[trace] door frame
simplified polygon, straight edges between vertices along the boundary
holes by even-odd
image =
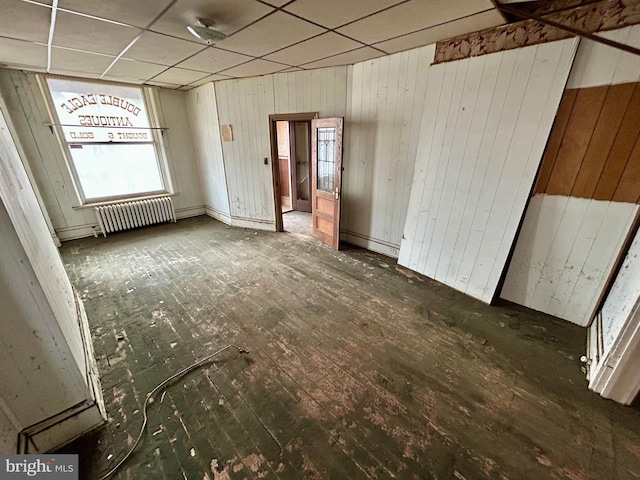
[[[284,232],[282,212],[281,192],[279,178],[280,171],[278,159],[277,140],[277,134],[276,121],[310,121],[319,118],[319,112],[302,112],[300,113],[278,114],[270,114],[269,117],[270,142],[273,190],[274,196],[275,216],[276,232]]]

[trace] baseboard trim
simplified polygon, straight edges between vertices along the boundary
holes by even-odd
[[[231,216],[227,213],[216,209],[207,205],[205,207],[205,214],[228,225],[231,225]]]
[[[176,217],[178,219],[182,219],[187,218],[204,215],[206,212],[205,205],[201,205],[197,206],[180,208],[175,209]]]
[[[365,235],[347,230],[342,232],[341,233],[341,239],[343,239],[347,242],[387,256],[393,258],[397,259],[399,255],[399,245],[394,244]]]
[[[258,219],[235,216],[231,216],[231,225],[237,227],[271,231],[275,231],[275,221],[271,220]]]

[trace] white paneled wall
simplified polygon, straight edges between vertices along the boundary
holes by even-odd
[[[409,205],[399,259],[400,264],[431,277],[488,303],[493,299],[529,195],[569,72],[578,40],[570,39],[432,66],[429,71],[423,120]]]
[[[215,97],[208,100],[208,108],[217,108],[219,124],[232,126],[233,141],[221,143],[227,182],[231,224],[238,226],[271,229],[275,228],[275,217],[270,158],[269,115],[279,113],[318,112],[321,117],[339,116],[344,118],[346,111],[347,87],[347,67],[335,67],[324,69],[286,73],[260,77],[216,82],[215,87]],[[263,164],[266,157],[269,164]]]
[[[61,239],[92,235],[91,226],[96,222],[92,211],[72,209],[79,203],[64,155],[56,138],[45,124],[51,122],[45,102],[37,84],[35,75],[18,71],[0,70],[0,88],[7,105],[8,111],[18,134],[29,164],[53,226]]]
[[[219,124],[218,118],[214,85],[210,83],[187,92],[187,104],[189,115],[189,119],[201,189],[207,214],[228,224],[231,223],[226,177],[225,173]]]
[[[222,147],[227,183],[232,225],[271,229],[275,223],[271,167],[270,163],[265,165],[263,160],[270,157],[270,148],[268,115],[274,111],[273,76],[265,76],[252,78],[219,82],[215,84],[215,95],[217,102],[219,122],[223,125],[231,125],[234,141],[222,143]]]
[[[341,228],[348,242],[394,257],[398,255],[407,208],[419,135],[429,68],[435,49],[434,45],[360,63],[353,66],[351,78],[351,91],[346,129],[343,187],[343,214]]]
[[[169,158],[169,167],[174,189],[180,194],[173,198],[177,217],[182,218],[204,214],[203,196],[200,182],[195,181],[199,175],[195,159],[194,144],[192,140],[185,93],[180,91],[164,89],[157,89],[160,109],[162,113],[161,120],[162,126],[167,127],[162,136],[163,142]]]
[[[566,88],[584,88],[603,85],[617,84],[640,81],[640,61],[636,55],[611,47],[585,39],[582,39],[580,44],[568,83]],[[613,40],[640,48],[640,24],[635,26],[604,32],[599,32],[597,35]]]
[[[346,116],[347,90],[347,67],[335,67],[301,72],[291,72],[273,75],[274,85],[274,113],[318,112],[320,117],[342,117]]]
[[[590,387],[605,396],[622,403],[631,403],[640,388],[640,378],[638,374],[640,367],[640,233],[638,231],[601,311],[601,316],[590,330]]]
[[[587,324],[639,206],[634,204],[570,197],[538,194],[532,198],[518,239],[501,294],[501,298],[565,319],[582,326]]]
[[[54,229],[62,241],[94,234],[92,227],[98,224],[92,209],[78,209],[79,201],[63,150],[47,124],[55,121],[48,116],[45,100],[40,90],[34,73],[0,69],[0,89],[6,101],[8,112],[14,124],[26,157]],[[179,218],[203,213],[203,201],[197,177],[196,163],[190,143],[191,138],[187,128],[188,122],[185,92],[167,92],[160,90],[159,112],[169,129],[163,139],[174,188],[180,194],[173,198]]]

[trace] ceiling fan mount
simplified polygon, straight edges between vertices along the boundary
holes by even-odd
[[[215,24],[214,20],[207,18],[197,18],[198,25],[191,25],[187,26],[187,30],[197,38],[204,41],[208,44],[214,44],[226,38],[226,34],[212,28]]]

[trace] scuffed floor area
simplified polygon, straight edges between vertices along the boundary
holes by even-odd
[[[150,408],[150,422],[139,448],[112,478],[123,479],[417,479],[640,479],[640,411],[605,400],[587,390],[579,359],[584,352],[585,330],[565,322],[514,305],[487,306],[394,264],[393,259],[351,247],[337,253],[310,237],[232,228],[203,216],[173,224],[65,243],[61,252],[70,277],[84,300],[92,330],[109,419],[106,427],[64,449],[81,454],[81,478],[97,479],[124,455],[139,431],[145,394],[167,376],[232,342],[251,351],[248,356],[227,350],[206,368],[192,372],[156,396]]]

